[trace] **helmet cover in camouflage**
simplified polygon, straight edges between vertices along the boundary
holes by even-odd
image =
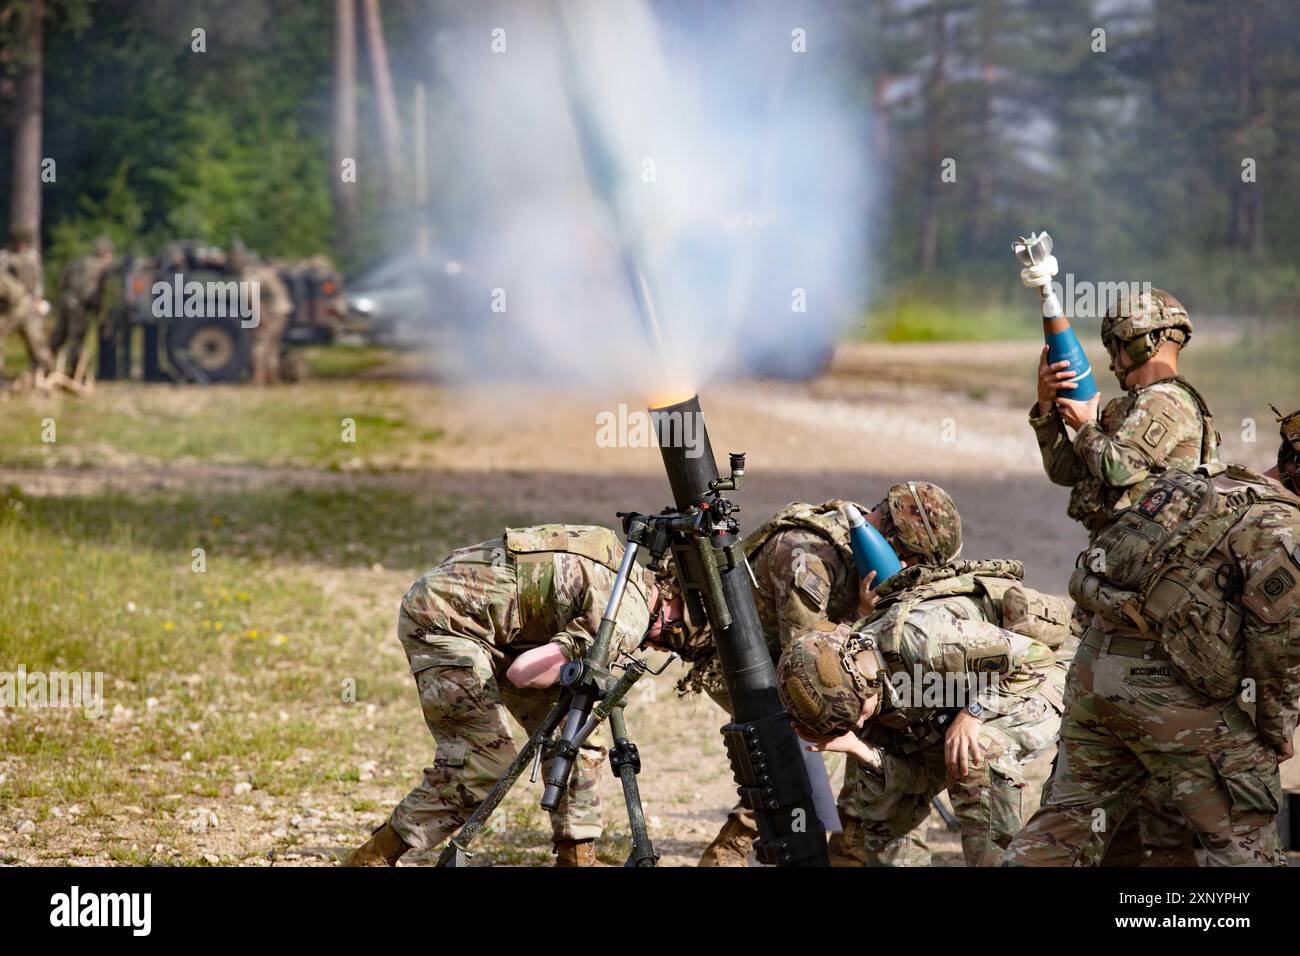
[[[921,557],[926,564],[944,564],[958,555],[962,545],[961,520],[954,502],[947,492],[935,484],[922,481],[910,481],[893,485],[887,493],[886,504],[892,532],[905,551]]]
[[[780,657],[777,668],[778,692],[784,706],[794,720],[815,734],[826,736],[838,736],[852,729],[858,722],[866,699],[881,692],[881,677],[866,679],[857,663],[858,656],[865,653],[874,655],[873,646],[849,639],[849,624],[833,625],[823,622],[803,634],[796,636]]]
[[[1172,332],[1181,333],[1172,337],[1181,344],[1191,339],[1193,327],[1186,308],[1170,293],[1157,289],[1135,293],[1122,295],[1104,317],[1101,330],[1103,343],[1112,356],[1116,355],[1120,347],[1133,340],[1154,332],[1154,342],[1162,337],[1160,333]]]
[[[115,248],[111,239],[105,236],[101,236],[94,241],[93,248],[94,254],[101,257],[110,257],[115,253]]]
[[[1300,495],[1300,410],[1284,416],[1275,406],[1270,405],[1280,424],[1280,433],[1282,440],[1278,455],[1278,468],[1282,481],[1292,491]]]

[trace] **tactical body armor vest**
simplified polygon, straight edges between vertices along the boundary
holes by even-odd
[[[794,528],[800,528],[813,531],[831,542],[851,559],[852,554],[848,527],[840,519],[840,508],[845,504],[853,504],[865,513],[870,510],[841,499],[833,499],[818,505],[801,502],[792,502],[744,539],[743,546],[747,557],[752,557],[775,533]]]
[[[1242,611],[1239,603],[1244,579],[1238,563],[1226,546],[1227,535],[1251,506],[1263,502],[1279,502],[1300,509],[1297,500],[1246,469],[1218,464],[1201,466],[1193,472],[1174,470],[1163,473],[1134,506],[1124,511],[1081,557],[1070,582],[1070,593],[1082,608],[1100,616],[1109,626],[1135,629],[1142,638],[1160,642],[1176,671],[1192,687],[1215,700],[1227,700],[1238,694],[1243,673]]]
[[[890,667],[897,666],[902,629],[910,612],[920,604],[937,598],[962,596],[971,597],[981,609],[984,620],[1010,631],[1030,637],[1053,649],[1061,646],[1069,635],[1072,606],[1067,599],[1025,587],[1023,583],[1024,567],[1022,562],[1008,559],[956,560],[941,566],[918,565],[905,568],[884,584],[868,624],[889,617],[890,623],[879,636],[878,648]]]
[[[1090,473],[1077,484],[1071,496],[1067,511],[1069,517],[1082,523],[1091,531],[1103,526],[1113,519],[1118,510],[1128,507],[1133,503],[1127,497],[1133,489],[1125,487],[1112,488]],[[1181,376],[1174,376],[1156,383],[1175,382],[1194,399],[1202,421],[1198,454],[1188,440],[1171,449],[1169,458],[1186,460],[1195,457],[1202,464],[1218,463],[1219,436],[1214,427],[1212,413],[1206,401],[1196,388]],[[1103,427],[1115,428],[1131,411],[1139,392],[1133,392],[1116,400],[1116,409],[1107,408],[1102,415]],[[1163,473],[1166,469],[1163,464],[1152,467],[1152,475]],[[1171,427],[1174,422],[1164,422],[1165,427]]]
[[[558,524],[506,530],[503,540],[507,554],[515,564],[521,629],[526,632],[550,630],[555,633],[568,623],[557,618],[556,562],[552,558],[557,553],[565,553],[587,559],[616,573],[622,556],[622,544],[612,530],[595,526],[573,526]],[[640,590],[639,581],[629,579],[629,586]]]
[[[1204,464],[1218,462],[1219,435],[1213,425],[1213,415],[1205,399],[1195,387],[1180,375],[1165,381],[1175,381],[1187,391],[1197,404],[1201,419],[1200,463]],[[1192,450],[1178,445],[1172,452],[1172,456],[1178,456],[1182,452]]]
[[[1024,563],[1008,559],[956,560],[941,566],[918,565],[902,569],[885,584],[868,623],[883,622],[870,637],[890,673],[908,669],[900,654],[905,624],[911,611],[925,602],[943,597],[967,597],[973,601],[985,621],[1012,632],[1033,638],[1052,649],[1060,647],[1069,635],[1073,605],[1069,600],[1023,586]],[[945,712],[937,711],[922,715],[890,708],[879,717],[879,725],[905,737],[895,742],[907,753],[942,738],[942,731],[933,721]],[[969,648],[956,649],[954,661],[941,659],[924,662],[924,669],[953,671],[966,668],[986,673],[1007,674],[1013,654],[1009,641],[984,645],[974,652]],[[891,685],[885,681],[887,701]]]
[[[864,514],[871,509],[840,499],[833,499],[818,505],[795,501],[784,508],[744,539],[742,546],[747,558],[752,560],[759,550],[776,534],[786,530],[799,529],[811,531],[833,544],[840,553],[848,566],[854,566],[848,526],[841,519],[841,507],[845,504],[855,504]],[[847,620],[856,618],[858,595],[856,588],[850,593],[832,593],[828,610],[831,620]]]

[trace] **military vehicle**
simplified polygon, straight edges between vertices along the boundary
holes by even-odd
[[[249,304],[223,249],[196,242],[172,242],[155,259],[130,256],[114,272],[120,294],[110,300],[107,320],[100,325],[98,379],[138,378],[149,381],[211,383],[244,381],[251,373],[252,328],[248,326]],[[350,326],[340,276],[325,256],[317,256],[278,268],[294,307],[284,333],[285,346],[331,343]]]

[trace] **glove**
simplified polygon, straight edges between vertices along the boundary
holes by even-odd
[[[1044,261],[1022,269],[1020,276],[1024,285],[1031,288],[1040,288],[1049,284],[1058,271],[1058,263],[1054,256],[1049,255]]]

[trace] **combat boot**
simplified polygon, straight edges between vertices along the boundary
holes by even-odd
[[[867,865],[867,859],[865,845],[865,835],[861,821],[851,817],[845,817],[842,823],[842,832],[831,835],[828,845],[829,862],[832,867],[863,867]]]
[[[398,859],[410,849],[387,820],[375,830],[370,838],[365,844],[349,853],[342,865],[346,867],[395,866]]]
[[[556,858],[555,867],[596,867],[601,865],[597,859],[594,839],[577,840],[559,839],[554,841],[554,851]]]
[[[726,822],[712,842],[705,850],[697,863],[698,867],[746,867],[754,843],[758,836],[758,831],[743,820],[733,815],[728,817]]]

